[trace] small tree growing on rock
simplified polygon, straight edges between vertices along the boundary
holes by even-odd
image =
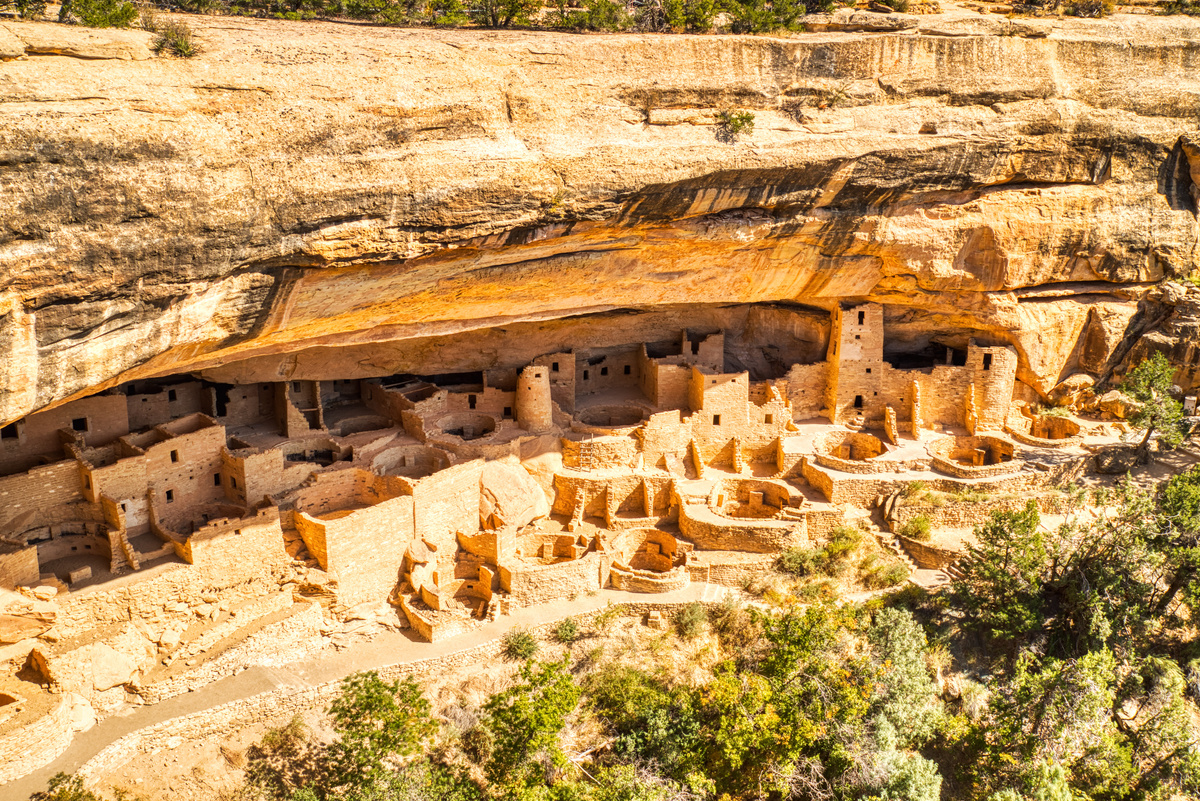
[[[1139,449],[1144,453],[1148,448],[1151,437],[1157,432],[1164,443],[1171,447],[1177,446],[1184,438],[1182,405],[1169,395],[1174,370],[1161,352],[1157,352],[1152,357],[1144,360],[1131,370],[1122,383],[1121,389],[1140,404],[1140,408],[1130,417],[1130,422],[1135,426],[1146,430]]]

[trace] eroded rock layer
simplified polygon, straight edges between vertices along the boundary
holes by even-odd
[[[883,303],[894,340],[917,352],[932,342],[980,337],[1014,346],[1029,397],[1045,396],[1074,372],[1101,378],[1119,369],[1147,329],[1191,330],[1175,310],[1184,297],[1157,285],[1192,273],[1196,266],[1200,23],[1170,17],[1014,23],[955,12],[891,33],[821,32],[791,38],[606,36],[401,30],[319,23],[195,20],[204,53],[191,61],[149,58],[141,33],[124,32],[107,51],[93,40],[55,49],[41,41],[62,29],[30,23],[1,24],[26,52],[0,69],[0,422],[137,378],[191,372],[226,381],[430,372],[422,362],[444,360],[442,372],[526,361],[530,354],[487,355],[495,335],[469,332],[518,325],[548,336],[560,318],[617,310],[687,315],[682,305],[781,302],[828,311],[841,301]],[[752,110],[754,132],[733,139],[714,124],[717,109]],[[1160,345],[1184,363],[1195,347],[1168,330]],[[485,363],[460,364],[463,348],[483,349]]]

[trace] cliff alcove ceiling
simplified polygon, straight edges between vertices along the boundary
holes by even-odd
[[[265,20],[251,31],[197,19],[203,55],[185,62],[151,58],[140,33],[122,32],[120,59],[35,54],[0,63],[0,181],[6,199],[0,218],[0,422],[133,380],[189,372],[217,381],[444,373],[529,360],[501,352],[497,331],[549,331],[568,318],[626,310],[622,325],[651,313],[677,316],[682,328],[717,330],[723,304],[796,304],[815,311],[796,337],[820,351],[821,314],[842,301],[885,303],[895,342],[916,353],[935,341],[961,348],[971,338],[1016,348],[1023,393],[1041,399],[1072,374],[1110,375],[1150,329],[1166,332],[1156,346],[1185,363],[1187,328],[1180,293],[1162,292],[1162,281],[1191,275],[1197,263],[1195,110],[1200,106],[1200,23],[1174,18],[1008,21],[940,16],[899,33],[823,32],[789,38],[604,36],[393,29]],[[755,113],[754,133],[730,144],[716,136],[709,111],[731,106]],[[26,32],[53,26],[4,23],[18,38]],[[489,364],[465,364],[469,350]]]

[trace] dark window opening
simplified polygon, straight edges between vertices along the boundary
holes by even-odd
[[[631,366],[629,365],[625,365],[624,368],[624,374],[626,375],[630,375],[631,373]]]
[[[602,367],[601,371],[601,375],[603,376],[607,376],[608,374],[608,368],[606,367]]]
[[[720,425],[720,419],[721,419],[719,414],[713,416],[713,425]]]
[[[983,370],[989,371],[992,364],[992,354],[986,352],[983,357]]]
[[[585,381],[589,379],[589,371],[584,369],[583,374],[583,380],[586,380]]]
[[[872,368],[866,368],[866,374],[871,374],[872,372]]]
[[[177,391],[173,389],[168,391],[168,400],[172,402],[177,400]]]
[[[90,477],[84,474],[83,480],[83,484],[84,488],[90,490],[91,488],[91,484]]]
[[[19,435],[18,432],[17,423],[14,422],[0,428],[0,439],[17,439]]]
[[[170,453],[170,461],[173,463],[177,463],[179,460],[179,455],[177,450],[172,450]]]
[[[167,503],[172,503],[174,499],[174,495],[173,490],[167,490],[165,494]]]
[[[559,372],[559,363],[557,362],[552,362],[551,368],[553,373],[554,372]]]
[[[863,409],[863,397],[860,395],[856,395],[854,401],[854,408],[859,409]]]
[[[507,418],[512,418],[512,407],[503,407],[503,416]]]
[[[858,311],[858,325],[865,325],[865,311]]]
[[[856,340],[860,340],[861,338],[861,336],[856,334],[855,337]]]
[[[235,477],[231,477],[231,486],[233,489],[237,489],[237,482]]]
[[[89,430],[87,418],[77,418],[72,420],[72,429],[81,432],[86,432]]]
[[[764,423],[767,424],[772,424],[773,422],[773,415],[771,414],[766,414],[764,419]]]
[[[472,394],[473,395],[468,395],[468,405],[470,409],[475,410],[477,401],[477,396]]]
[[[221,473],[215,473],[213,479],[214,477],[214,486],[221,486]]]
[[[294,392],[301,392],[301,382],[292,382],[292,388]]]
[[[951,349],[951,366],[965,366],[967,363],[967,353],[965,350]]]
[[[125,503],[121,503],[120,506],[122,512],[123,512],[127,511]]]

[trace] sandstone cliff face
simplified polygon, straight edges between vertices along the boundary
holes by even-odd
[[[773,301],[827,309],[841,300],[885,302],[893,348],[978,336],[1018,348],[1021,381],[1042,396],[1075,371],[1101,377],[1130,353],[1129,333],[1162,323],[1184,299],[1155,285],[1196,270],[1200,171],[1200,22],[1179,18],[1119,17],[1103,21],[1008,22],[956,11],[889,33],[825,31],[788,37],[608,36],[382,29],[368,26],[195,18],[204,53],[188,61],[150,58],[139,31],[54,49],[47,38],[83,35],[46,24],[0,22],[6,43],[23,42],[25,55],[0,68],[0,422],[133,378],[193,371],[217,378],[317,378],[427,370],[452,354],[479,351],[472,369],[522,362],[503,347],[479,350],[470,335],[430,344],[433,337],[612,310]],[[752,109],[755,132],[730,143],[711,122],[721,108]]]

